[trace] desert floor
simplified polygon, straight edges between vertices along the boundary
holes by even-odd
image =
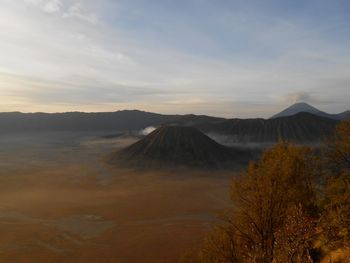
[[[188,249],[199,243],[210,227],[216,223],[218,214],[230,205],[228,190],[230,179],[234,173],[202,172],[185,170],[171,171],[140,171],[120,169],[106,164],[103,158],[110,152],[133,142],[135,138],[125,138],[103,139],[97,134],[65,133],[45,133],[47,134],[0,135],[0,262],[9,263],[25,262],[36,263],[62,262],[66,263],[113,262],[177,262],[180,256]]]

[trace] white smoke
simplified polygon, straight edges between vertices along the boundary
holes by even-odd
[[[297,93],[292,93],[287,95],[287,98],[286,98],[288,102],[296,103],[303,102],[309,102],[313,100],[312,95],[307,92],[295,92]]]
[[[140,130],[139,134],[145,136],[149,134],[155,130],[157,128],[153,126],[149,126],[142,130]]]

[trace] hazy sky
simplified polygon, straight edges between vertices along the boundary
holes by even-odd
[[[187,113],[206,114],[230,117],[266,117],[296,101],[306,101],[326,111],[339,112],[350,108],[350,0],[137,0],[0,0],[0,111],[48,112],[65,111],[113,111],[121,109],[137,109],[165,113]]]

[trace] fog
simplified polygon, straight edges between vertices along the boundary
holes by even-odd
[[[186,249],[196,244],[217,220],[218,212],[229,206],[228,188],[232,172],[211,172],[187,170],[157,171],[137,171],[130,169],[122,169],[106,164],[105,156],[138,140],[133,134],[122,134],[115,131],[107,131],[95,133],[51,133],[6,135],[0,137],[0,232],[0,262],[27,262],[85,262],[176,262]]]
[[[248,137],[247,138],[243,143],[241,137],[240,140],[236,136],[232,135],[227,135],[216,133],[206,133],[206,135],[220,144],[230,147],[245,148],[260,151],[260,150],[268,148],[275,144],[275,142],[264,142],[266,143],[250,142],[250,141]]]
[[[148,126],[150,127],[146,127],[145,129],[139,131],[139,134],[142,135],[146,136],[147,135],[154,131],[156,128],[157,127],[152,126]]]

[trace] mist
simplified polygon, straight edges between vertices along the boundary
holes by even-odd
[[[219,207],[224,208],[229,200],[227,189],[232,173],[218,172],[214,178],[209,172],[184,169],[180,171],[154,170],[146,171],[118,168],[107,164],[104,158],[112,152],[117,151],[137,141],[139,137],[126,134],[105,138],[110,132],[88,133],[69,133],[51,134],[50,133],[14,135],[8,135],[0,140],[0,223],[1,232],[0,245],[0,262],[12,262],[13,252],[16,256],[26,258],[27,262],[38,262],[39,258],[47,257],[60,262],[108,262],[100,259],[101,255],[106,259],[116,259],[127,263],[140,262],[150,263],[173,262],[180,258],[183,252],[205,234],[209,227],[216,222],[216,212]],[[159,241],[163,244],[160,252]]]
[[[245,148],[253,150],[256,149],[256,150],[260,150],[268,148],[274,145],[277,142],[265,142],[263,143],[253,142],[252,143],[248,136],[245,141],[241,139],[243,138],[238,138],[237,136],[231,135],[227,135],[215,133],[206,133],[207,137],[208,136],[220,144],[231,147],[241,148]]]
[[[153,126],[148,126],[150,127],[146,127],[146,128],[139,131],[139,134],[145,136],[146,136],[152,132],[157,128]]]

